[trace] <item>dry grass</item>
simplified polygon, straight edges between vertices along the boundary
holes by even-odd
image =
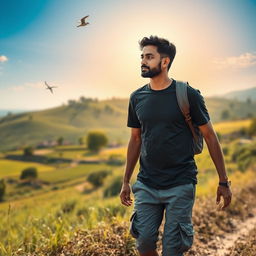
[[[252,230],[251,230],[248,236],[239,239],[239,240],[236,244],[232,249],[230,253],[227,255],[225,256],[255,256],[256,254],[256,227]]]
[[[251,216],[256,203],[256,184],[252,184],[240,190],[235,188],[233,192],[234,196],[231,206],[225,211],[218,210],[216,206],[214,197],[205,197],[197,199],[196,204],[194,208],[193,219],[195,230],[195,239],[194,244],[190,251],[184,255],[189,256],[213,255],[211,252],[218,248],[219,242],[225,235],[237,231],[237,225]],[[74,233],[72,238],[66,243],[55,248],[40,248],[36,250],[34,254],[24,254],[21,250],[12,255],[54,256],[52,255],[61,256],[118,256],[133,256],[137,255],[135,247],[135,242],[128,232],[128,222],[118,220],[114,217],[108,222],[100,222],[99,225],[91,230],[80,230]],[[232,256],[242,255],[243,256],[252,256],[256,254],[246,254],[247,251],[253,252],[255,245],[255,233],[248,244],[243,243],[239,244],[233,249]],[[245,250],[244,254],[239,254],[241,250]],[[159,243],[158,248],[161,252],[161,244]],[[160,240],[162,233],[160,232]]]

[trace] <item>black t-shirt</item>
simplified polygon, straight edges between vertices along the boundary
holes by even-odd
[[[148,84],[141,87],[131,93],[129,102],[127,126],[135,128],[141,128],[141,136],[142,142],[140,156],[140,167],[137,179],[149,186],[159,189],[164,189],[183,184],[192,183],[196,184],[197,180],[196,176],[198,172],[194,157],[192,143],[192,134],[178,105],[176,94],[176,81],[174,80],[167,88],[160,90],[152,90]],[[206,124],[210,119],[208,112],[205,105],[204,100],[198,90],[188,86],[188,98],[190,105],[190,114],[194,123],[200,126]]]

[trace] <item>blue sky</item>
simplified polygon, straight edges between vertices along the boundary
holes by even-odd
[[[169,39],[176,45],[177,54],[169,74],[172,78],[189,81],[192,86],[200,89],[204,96],[214,95],[256,86],[256,35],[255,31],[256,19],[256,1],[240,0],[186,0],[174,1],[170,0],[124,1],[112,0],[108,1],[64,0],[0,0],[0,109],[45,109],[65,103],[70,99],[77,99],[81,96],[103,99],[114,97],[128,98],[132,91],[145,84],[149,81],[140,77],[140,51],[138,47],[138,40],[145,36],[156,35]],[[88,20],[91,24],[82,28],[76,28],[77,20],[86,15],[90,15]],[[44,88],[44,81],[57,87],[53,95]]]

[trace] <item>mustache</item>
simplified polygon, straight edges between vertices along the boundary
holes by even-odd
[[[144,68],[142,67],[147,68],[149,69],[150,68],[144,65],[142,65],[141,68]]]

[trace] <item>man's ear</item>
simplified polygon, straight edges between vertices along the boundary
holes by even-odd
[[[168,57],[164,57],[162,60],[162,66],[164,67],[168,67],[168,66],[170,62],[170,58]]]

